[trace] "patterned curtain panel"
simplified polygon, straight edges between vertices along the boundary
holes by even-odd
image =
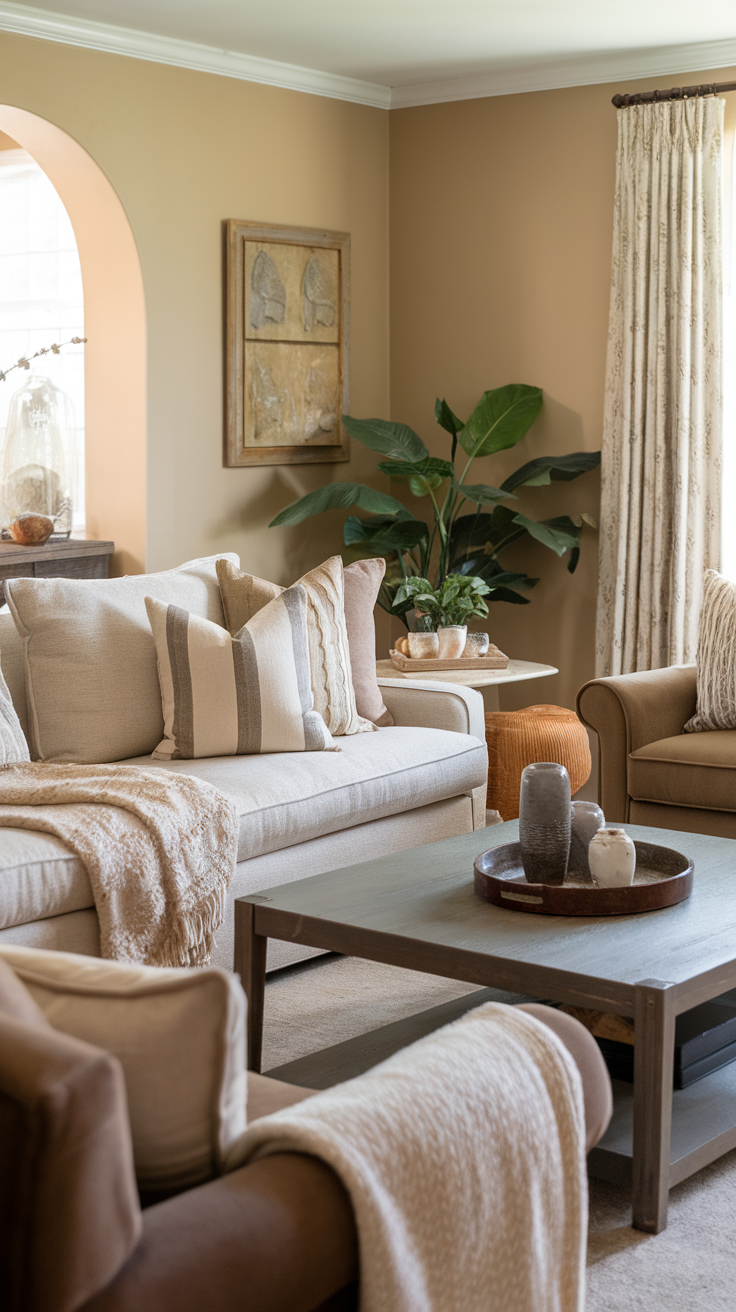
[[[695,660],[704,569],[719,567],[722,403],[722,296],[721,163],[724,101],[714,97],[626,107],[619,110],[612,272],[603,444],[600,565],[596,646],[597,675],[621,674]]]

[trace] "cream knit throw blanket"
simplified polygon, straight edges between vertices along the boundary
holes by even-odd
[[[214,935],[224,916],[226,894],[235,869],[239,819],[233,802],[210,784],[167,770],[124,765],[81,765],[22,763],[0,768],[0,826],[44,831],[58,837],[83,861],[89,877],[100,927],[102,957],[159,966],[199,966],[208,962]]]
[[[360,1312],[583,1312],[587,1217],[587,1187],[582,1086],[575,1062],[554,1033],[530,1014],[491,1002],[409,1047],[360,1077],[254,1123],[228,1153],[227,1169],[271,1153],[299,1151],[324,1159],[344,1182],[355,1210],[360,1248]]]

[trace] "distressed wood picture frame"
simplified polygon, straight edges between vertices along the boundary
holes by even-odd
[[[225,439],[224,462],[227,467],[287,464],[342,462],[349,460],[349,438],[340,417],[349,410],[350,234],[237,220],[225,221]]]

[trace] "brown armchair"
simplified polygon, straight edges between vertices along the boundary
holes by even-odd
[[[696,709],[696,667],[676,666],[667,668],[593,680],[583,686],[577,698],[578,714],[585,724],[597,732],[599,743],[599,800],[608,820],[736,838],[736,729],[684,734],[684,726]]]
[[[50,1027],[35,1025],[20,986],[0,999],[0,1303],[9,1312],[240,1312],[348,1312],[357,1306],[358,1245],[352,1206],[337,1176],[321,1160],[295,1153],[270,1156],[141,1210],[136,1189],[125,1090],[120,1063],[103,1051]],[[532,1004],[532,1012],[554,1028],[577,1062],[583,1080],[588,1148],[604,1133],[611,1111],[610,1083],[600,1052],[588,1032],[568,1015]],[[248,1079],[251,1119],[308,1096],[309,1092],[252,1074]]]

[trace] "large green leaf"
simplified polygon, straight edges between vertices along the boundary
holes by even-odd
[[[269,526],[295,525],[310,517],[332,509],[347,509],[354,506],[373,513],[398,514],[405,510],[401,502],[391,496],[362,484],[342,482],[329,484],[308,494],[283,509],[271,522]]]
[[[488,545],[492,551],[502,544],[507,545],[512,541],[523,536],[525,529],[517,523],[514,509],[498,504],[491,513],[484,512],[460,516],[453,523],[450,538],[450,558],[456,558],[466,556],[471,549]]]
[[[355,516],[349,516],[344,524],[343,539],[345,546],[359,545],[375,556],[384,555],[400,550],[411,550],[428,537],[428,526],[421,521],[412,519],[394,519],[384,516],[379,516],[372,519],[362,520]]]
[[[572,524],[572,531],[566,527],[560,527],[558,522],[552,521],[540,522],[530,519],[523,515],[519,514],[514,516],[514,522],[522,527],[535,539],[561,556],[568,550],[576,548],[578,544],[579,532]]]
[[[426,477],[432,475],[438,475],[440,480],[454,477],[454,466],[450,462],[434,457],[427,457],[418,461],[406,461],[392,460],[380,462],[377,467],[384,473],[395,479],[409,479],[415,477]]]
[[[528,462],[506,479],[502,485],[503,489],[509,492],[520,486],[537,486],[546,485],[553,481],[570,481],[600,465],[601,452],[577,452],[566,456],[556,457],[541,457]]]
[[[543,522],[552,528],[560,530],[568,535],[575,541],[576,545],[572,547],[570,558],[567,565],[568,572],[574,573],[580,558],[580,540],[582,529],[582,521],[591,524],[591,516],[581,515],[579,524],[568,516],[560,516]],[[594,520],[591,526],[595,527]]]
[[[485,392],[478,405],[457,437],[466,453],[472,457],[480,457],[514,446],[526,433],[541,409],[542,401],[542,389],[520,384],[513,384]]]
[[[429,456],[427,449],[420,437],[407,425],[374,418],[363,420],[346,415],[342,415],[342,422],[350,435],[367,447],[393,459],[414,461],[423,459]]]
[[[512,494],[501,489],[488,485],[481,484],[469,485],[462,485],[453,480],[453,488],[468,500],[477,504],[494,504],[501,500],[516,499]]]
[[[464,423],[454,413],[449,406],[444,398],[441,400],[437,398],[435,404],[435,417],[437,424],[454,437],[463,429]]]

